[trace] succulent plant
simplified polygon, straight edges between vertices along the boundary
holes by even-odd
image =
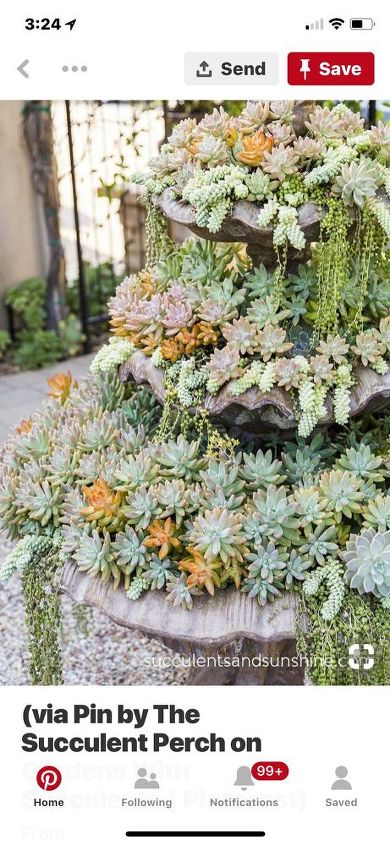
[[[187,609],[192,609],[193,601],[192,595],[198,593],[195,587],[190,588],[187,583],[187,577],[185,573],[183,573],[179,576],[170,575],[166,587],[168,595],[166,600],[172,602],[174,607],[183,607]]]
[[[362,332],[357,335],[355,344],[352,348],[356,355],[361,358],[362,363],[364,366],[375,365],[382,357],[386,350],[385,345],[381,342],[381,338],[379,334],[376,330],[373,329]]]
[[[200,471],[205,465],[204,459],[199,455],[199,441],[188,442],[181,434],[176,441],[171,440],[162,444],[159,451],[158,460],[161,467],[161,472],[162,476],[176,479],[181,477],[184,481],[199,480],[200,476]]]
[[[298,554],[295,549],[292,549],[287,557],[286,566],[284,574],[284,585],[285,589],[292,589],[294,586],[294,582],[299,581],[299,582],[303,581],[307,575],[307,570],[310,568],[311,564],[310,560]]]
[[[364,498],[364,494],[361,488],[361,482],[351,472],[336,469],[329,472],[325,472],[321,475],[319,483],[320,490],[325,502],[326,508],[334,514],[334,518],[337,523],[341,522],[343,514],[351,520],[353,513],[358,513],[361,509],[361,503]]]
[[[325,527],[321,524],[316,526],[313,532],[308,532],[306,536],[306,542],[300,546],[300,551],[303,555],[307,555],[310,559],[315,560],[318,564],[323,565],[327,556],[332,555],[338,550],[338,544],[334,542],[337,538],[337,529],[333,526]]]
[[[145,486],[142,486],[133,493],[127,496],[128,506],[123,506],[123,514],[130,523],[136,525],[143,530],[147,529],[149,525],[160,513],[160,508],[157,496],[153,487],[148,490]]]
[[[124,567],[127,573],[131,573],[139,566],[143,566],[146,561],[147,550],[139,536],[133,528],[126,524],[123,531],[116,534],[115,542],[112,543],[112,549],[116,552],[118,565],[121,569]],[[141,538],[144,536],[141,533]]]
[[[273,355],[282,355],[292,347],[292,344],[286,340],[286,331],[277,326],[268,325],[258,332],[258,345],[262,359],[266,362],[270,360]]]
[[[373,529],[365,529],[359,534],[353,534],[347,542],[346,551],[343,555],[346,565],[345,577],[351,589],[355,589],[361,594],[370,593],[379,598],[387,598],[390,594],[390,530],[382,533],[377,532]]]
[[[131,600],[135,601],[139,599],[144,591],[149,590],[150,582],[145,573],[139,575],[135,575],[132,579],[129,587],[127,591],[127,597]]]
[[[81,514],[87,522],[91,523],[92,527],[98,527],[103,528],[110,532],[117,531],[122,525],[123,519],[121,511],[123,496],[120,491],[113,491],[103,479],[99,478],[91,487],[87,486],[82,487],[82,491],[87,502],[87,506],[82,509]]]
[[[280,589],[282,586],[280,582],[272,583],[260,577],[249,577],[245,579],[242,589],[242,591],[248,593],[250,598],[255,598],[260,606],[264,606],[268,601],[272,602],[277,597],[281,595]]]
[[[354,474],[357,478],[367,479],[377,482],[383,482],[384,478],[383,470],[379,469],[383,466],[382,457],[375,456],[368,445],[361,443],[358,448],[354,447],[347,448],[336,464],[342,469]]]
[[[169,556],[170,552],[177,550],[181,547],[181,541],[177,535],[177,526],[170,516],[164,520],[159,519],[155,520],[149,525],[147,535],[144,540],[144,544],[146,548],[158,549],[158,557],[162,560]]]
[[[354,204],[361,208],[363,207],[365,198],[374,196],[377,189],[376,180],[377,176],[374,164],[363,158],[359,162],[353,161],[348,164],[344,164],[341,170],[341,174],[337,176],[333,188],[333,193],[342,197],[344,203],[347,207]]]
[[[380,493],[368,501],[362,510],[363,523],[365,527],[372,528],[384,532],[390,528],[390,495],[384,495]]]
[[[195,518],[189,533],[190,544],[197,550],[201,552],[207,562],[213,562],[220,558],[223,564],[228,564],[230,560],[237,560],[241,562],[248,550],[245,544],[245,538],[242,532],[243,518],[240,513],[231,513],[226,509],[217,508],[204,512],[204,515],[200,514]]]
[[[254,578],[261,578],[261,580],[266,580],[272,583],[274,578],[279,579],[286,567],[287,554],[278,550],[272,542],[268,542],[267,545],[260,545],[256,547],[256,552],[248,555],[248,561],[250,561],[249,570],[249,577]]]
[[[188,589],[197,588],[201,589],[205,588],[210,595],[214,595],[215,587],[221,587],[221,581],[219,572],[221,568],[221,561],[217,560],[211,562],[206,560],[205,557],[195,548],[190,545],[187,549],[189,555],[185,558],[181,558],[179,564],[179,570],[189,573],[187,581]]]
[[[299,157],[295,150],[281,143],[278,147],[274,147],[270,152],[264,152],[264,170],[272,177],[280,181],[282,181],[288,176],[297,172],[298,169],[297,164]]]
[[[277,487],[273,484],[269,484],[265,490],[259,490],[253,494],[252,500],[256,518],[259,524],[259,531],[261,535],[272,540],[278,540],[281,545],[288,545],[296,541],[298,536],[297,531],[299,522],[296,516],[296,505],[288,499],[286,488],[283,486]]]
[[[244,453],[243,458],[243,464],[239,468],[239,476],[244,479],[247,489],[257,491],[260,487],[266,488],[271,484],[277,485],[281,483],[285,480],[285,476],[281,474],[282,465],[281,461],[273,460],[271,449],[264,453],[261,449],[255,453],[249,454]]]
[[[209,373],[209,385],[212,384],[212,389],[216,390],[220,387],[227,381],[231,379],[238,378],[241,374],[239,349],[231,344],[227,344],[224,348],[215,350],[212,355],[206,366]]]
[[[258,350],[257,330],[254,324],[244,317],[239,318],[231,323],[226,324],[222,330],[222,334],[229,344],[238,350],[241,355],[247,354],[252,355]]]
[[[162,589],[165,587],[169,577],[172,573],[176,571],[174,565],[170,559],[166,557],[163,560],[153,554],[149,564],[149,568],[144,571],[141,576],[150,582],[150,590]]]
[[[342,364],[346,363],[348,350],[349,348],[347,343],[338,335],[333,336],[328,334],[326,341],[322,340],[317,347],[317,351],[320,355],[333,361],[337,364]]]

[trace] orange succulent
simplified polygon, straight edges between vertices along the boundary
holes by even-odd
[[[140,284],[139,286],[142,290],[145,295],[149,295],[153,294],[155,286],[153,277],[151,273],[147,270],[141,270],[138,275],[138,277]]]
[[[220,337],[220,332],[212,324],[205,322],[200,322],[194,326],[193,331],[199,343],[204,346],[215,345],[217,344]]]
[[[160,340],[160,334],[156,333],[142,336],[137,335],[137,339],[133,338],[133,343],[141,348],[146,356],[152,355],[155,350],[159,344]]]
[[[166,558],[170,552],[171,548],[176,549],[180,548],[181,544],[180,539],[176,536],[177,526],[170,516],[165,521],[158,519],[154,520],[148,529],[149,536],[143,541],[143,545],[147,548],[159,548],[158,554],[160,559]]]
[[[190,556],[180,561],[179,566],[180,571],[190,572],[187,582],[189,588],[200,587],[205,587],[209,594],[213,595],[215,586],[220,587],[221,583],[219,575],[217,571],[221,566],[221,561],[215,561],[211,563],[206,561],[201,553],[193,547],[189,546],[187,550],[190,554]]]
[[[260,130],[259,130],[253,134],[242,139],[242,150],[237,154],[237,158],[243,163],[255,167],[261,163],[264,157],[264,152],[271,152],[274,143],[272,137],[266,135]]]
[[[72,386],[77,387],[77,382],[72,379],[71,371],[70,373],[69,369],[67,373],[59,372],[47,380],[48,384],[51,389],[48,395],[58,400],[61,404],[65,403],[69,396],[70,392]]]
[[[29,417],[30,418],[23,419],[20,423],[16,428],[16,433],[19,434],[27,434],[31,431],[33,424],[33,420]]]
[[[166,339],[162,342],[160,349],[162,357],[167,361],[176,362],[178,358],[182,356],[184,352],[184,348],[182,342],[176,338]]]
[[[237,141],[238,136],[238,132],[236,127],[232,126],[227,128],[224,134],[224,138],[229,148],[233,148]]]
[[[89,505],[82,510],[81,513],[88,521],[106,520],[110,521],[117,516],[122,501],[123,495],[120,491],[113,491],[103,478],[99,478],[91,487],[83,486],[82,491]]]

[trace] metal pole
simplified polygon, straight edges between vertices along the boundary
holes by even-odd
[[[376,123],[377,104],[376,100],[370,100],[368,106],[368,121],[369,127],[370,127]]]
[[[78,206],[77,190],[75,168],[70,107],[70,101],[65,101],[67,126],[68,140],[73,200],[74,222],[75,226],[79,281],[79,295],[81,326],[86,339],[84,345],[85,352],[89,352],[91,347],[90,343],[89,326],[89,315],[88,302],[85,273],[82,252]]]

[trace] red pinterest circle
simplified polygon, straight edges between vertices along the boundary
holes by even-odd
[[[36,778],[37,783],[40,788],[46,791],[52,791],[58,788],[62,781],[62,776],[60,772],[56,767],[52,766],[45,766],[38,771]]]

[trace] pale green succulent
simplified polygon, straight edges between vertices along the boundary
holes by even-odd
[[[361,443],[358,448],[353,447],[346,449],[345,453],[338,460],[337,464],[341,469],[349,471],[359,478],[366,479],[379,483],[384,481],[384,477],[383,472],[379,470],[382,465],[382,458],[375,456],[368,445]]]
[[[177,570],[171,560],[168,558],[161,560],[157,555],[153,554],[150,561],[149,568],[144,571],[144,576],[150,583],[150,590],[162,589],[166,584],[171,574],[175,574]]]
[[[116,534],[115,542],[112,543],[112,549],[117,553],[117,561],[120,568],[125,568],[126,574],[133,572],[138,566],[142,566],[146,563],[147,551],[143,543],[139,536],[131,526],[125,525],[124,531]]]
[[[246,578],[242,588],[242,592],[248,593],[250,598],[255,598],[260,606],[264,606],[268,601],[272,602],[277,597],[281,595],[280,589],[283,585],[279,583],[271,583],[267,580],[259,578]]]
[[[335,450],[324,446],[324,438],[320,435],[315,435],[309,444],[304,444],[299,441],[299,445],[286,443],[282,456],[283,465],[288,474],[289,481],[294,484],[302,482],[307,477],[315,476],[318,471],[322,468],[324,461],[332,455]]]
[[[59,487],[52,487],[47,479],[42,482],[31,482],[26,484],[21,487],[16,498],[18,509],[20,516],[27,514],[29,519],[38,521],[43,528],[50,522],[58,527],[60,520],[60,512],[63,499],[63,490]]]
[[[372,528],[384,532],[390,529],[390,495],[378,494],[375,498],[369,500],[362,510],[363,523],[365,527]]]
[[[119,429],[117,426],[117,419],[114,412],[105,411],[100,418],[91,420],[86,422],[82,429],[79,447],[82,451],[91,452],[108,447],[119,435]]]
[[[279,579],[286,567],[287,554],[278,550],[272,542],[268,542],[267,545],[257,546],[256,552],[248,555],[247,559],[250,563],[248,570],[248,574],[250,578],[261,578],[261,580],[267,580],[272,583],[274,578]]]
[[[295,581],[304,581],[308,570],[311,566],[311,561],[308,559],[299,555],[294,548],[292,549],[287,557],[286,566],[284,574],[284,585],[285,589],[292,589]]]
[[[364,498],[361,481],[348,471],[338,469],[328,472],[324,472],[321,476],[319,482],[320,490],[327,510],[333,513],[336,522],[341,522],[343,514],[350,520],[354,513],[359,513],[361,509],[361,503]]]
[[[377,170],[374,163],[362,158],[359,162],[355,161],[343,165],[341,171],[340,175],[336,176],[335,182],[332,189],[333,193],[343,199],[344,204],[348,207],[354,204],[361,208],[363,208],[366,197],[374,197],[377,189]]]
[[[265,454],[261,449],[254,453],[248,454],[244,453],[243,458],[243,464],[239,469],[239,474],[244,480],[248,490],[257,490],[261,487],[265,488],[271,484],[277,485],[281,483],[285,480],[285,476],[281,474],[282,463],[277,460],[273,460],[272,452],[269,448]]]
[[[324,524],[329,520],[329,515],[324,508],[324,504],[319,492],[315,486],[304,487],[296,488],[294,492],[294,496],[296,504],[296,509],[301,518],[301,526],[305,527],[313,524],[317,525]]]
[[[367,593],[372,594],[378,598],[387,598],[390,594],[390,531],[377,532],[373,529],[364,529],[360,534],[351,536],[347,543],[346,550],[343,556],[346,566],[345,578],[351,589],[355,589],[362,595]]]
[[[285,486],[277,487],[271,483],[265,491],[260,490],[253,494],[252,500],[255,511],[255,516],[259,524],[259,531],[261,535],[272,540],[278,540],[281,545],[288,545],[298,540],[298,531],[299,521],[296,515],[296,505],[286,496],[286,489]]]
[[[191,443],[186,440],[181,434],[176,441],[171,440],[161,445],[158,457],[158,461],[162,469],[161,476],[176,478],[182,478],[186,481],[199,480],[199,475],[200,471],[205,465],[205,461],[199,454],[199,442],[195,441]]]
[[[306,542],[301,545],[299,550],[303,555],[307,555],[311,560],[315,560],[319,564],[324,564],[327,556],[333,554],[338,551],[338,546],[335,541],[337,538],[337,528],[333,526],[324,527],[321,523],[311,532],[306,535]]]
[[[273,274],[269,273],[264,265],[262,263],[260,266],[253,269],[252,273],[246,276],[245,283],[248,294],[250,299],[258,298],[260,300],[264,299],[267,297],[272,297],[274,285],[274,279]]]
[[[134,524],[140,529],[145,530],[152,521],[155,518],[160,514],[161,510],[155,490],[156,489],[152,487],[148,489],[143,486],[136,490],[134,494],[130,494],[127,498],[128,506],[123,507],[123,513],[130,523]]]
[[[183,479],[170,479],[155,486],[155,494],[159,502],[161,509],[161,517],[165,518],[170,516],[174,516],[176,525],[180,526],[185,516],[187,507],[187,490]]]
[[[119,582],[121,573],[115,562],[109,533],[104,531],[102,537],[95,528],[91,535],[85,532],[81,535],[78,547],[74,550],[73,555],[74,559],[81,570],[87,572],[89,576],[94,577],[99,575],[104,582],[108,582],[112,576],[117,584]]]
[[[225,461],[215,461],[213,460],[209,462],[207,469],[200,472],[200,476],[202,481],[203,486],[206,490],[215,491],[222,489],[227,498],[232,494],[240,494],[246,483],[239,478],[239,463],[228,463]]]
[[[136,490],[141,486],[148,486],[155,483],[158,479],[159,473],[159,466],[155,458],[150,453],[150,449],[146,448],[138,452],[136,456],[129,456],[118,460],[114,473],[115,477],[115,488],[119,490]]]
[[[172,602],[174,607],[184,607],[188,609],[192,609],[193,601],[192,595],[197,594],[195,587],[190,589],[187,585],[187,576],[183,572],[179,578],[179,576],[169,575],[166,587],[168,595],[166,600]]]
[[[192,546],[202,553],[207,562],[212,562],[219,559],[226,565],[232,560],[242,561],[247,549],[245,545],[245,537],[242,531],[243,519],[241,513],[230,513],[226,508],[222,509],[217,507],[196,517],[189,532],[189,540]]]
[[[278,326],[279,323],[290,317],[290,311],[287,309],[280,309],[277,301],[271,296],[267,296],[264,298],[253,300],[252,304],[248,310],[247,314],[247,318],[256,325],[259,330],[262,330],[266,327]]]

